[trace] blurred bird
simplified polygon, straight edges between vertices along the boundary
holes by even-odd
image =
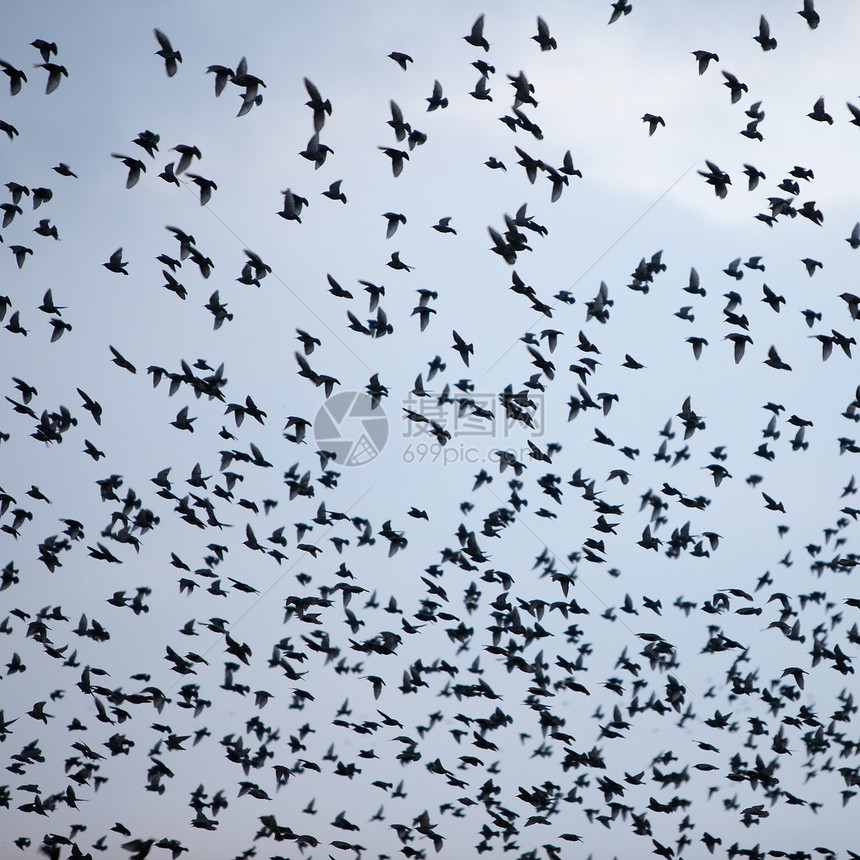
[[[156,54],[164,59],[166,72],[169,77],[173,77],[177,71],[177,64],[182,62],[181,53],[173,49],[169,39],[161,30],[155,28],[153,32],[160,46]]]
[[[487,53],[490,48],[489,44],[483,35],[484,19],[485,15],[481,14],[475,21],[468,36],[463,37],[466,42],[473,46],[483,48]]]

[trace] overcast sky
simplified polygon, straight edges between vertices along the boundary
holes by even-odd
[[[392,823],[412,828],[410,849],[436,853],[419,817],[426,809],[448,857],[472,856],[481,841],[517,856],[642,856],[665,844],[681,856],[702,857],[705,831],[741,848],[784,851],[857,848],[850,781],[852,724],[836,718],[854,678],[833,653],[857,654],[853,579],[856,372],[839,343],[857,336],[851,309],[860,251],[846,241],[860,218],[853,58],[860,13],[852,4],[819,1],[820,24],[812,30],[791,4],[640,2],[611,26],[609,3],[398,4],[61,3],[51,0],[7,11],[0,48],[1,183],[10,183],[0,250],[0,385],[0,533],[3,738],[9,798],[0,832],[3,856],[35,856],[46,834],[70,835],[84,854],[102,837],[111,857],[132,840],[176,839],[195,856],[373,857],[404,848]],[[500,392],[529,393],[533,426],[505,419]],[[254,838],[267,815],[319,845]],[[776,759],[780,795],[734,776]],[[672,668],[650,666],[641,632],[672,644]],[[202,808],[208,831],[188,803],[198,785],[229,800],[227,809]],[[800,707],[820,721],[831,748],[810,755]],[[51,93],[36,41],[56,42],[59,85]],[[547,781],[568,798],[540,810],[521,797]],[[507,599],[538,639],[508,629],[493,643]],[[177,145],[200,151],[176,185],[158,176],[181,157]],[[402,637],[392,654],[352,649],[384,630]],[[427,687],[398,689],[415,661],[454,667],[422,675]],[[227,757],[230,736],[264,757],[247,771]],[[738,657],[758,692],[737,696],[726,676]],[[607,767],[563,767],[565,756],[598,747]],[[537,705],[545,705],[574,740],[543,736]],[[473,734],[497,707],[513,721],[486,733],[491,751]],[[327,597],[333,605],[314,607],[285,619],[284,601]],[[446,695],[482,677],[499,698]],[[285,660],[301,679],[268,662],[276,643],[305,655]],[[598,779],[625,785],[614,820]],[[331,103],[316,141],[311,89]],[[667,703],[668,674],[687,689],[680,714]],[[499,837],[499,806],[516,813],[517,836]],[[391,127],[393,101],[414,134],[412,147]],[[558,48],[542,51],[534,39],[539,12]],[[754,40],[763,14],[778,45],[767,52]],[[488,51],[463,40],[482,13]],[[73,787],[77,808],[54,798],[45,819],[32,808]],[[76,741],[106,757],[75,783],[86,758]],[[199,684],[200,714],[182,704],[184,684]],[[286,192],[305,199],[297,220],[283,217]],[[602,511],[570,482],[576,472],[610,511]],[[642,689],[617,661],[622,652],[641,667]],[[215,66],[239,72],[217,98]],[[339,655],[328,663],[312,633],[323,631]],[[402,723],[360,731],[380,710]],[[574,600],[587,612],[566,617],[549,603]],[[714,654],[702,650],[718,633],[736,645]],[[521,646],[519,669],[491,648]],[[517,76],[538,105],[513,103]],[[373,376],[384,389],[377,409],[366,409]],[[45,761],[12,759],[34,740]],[[133,744],[124,756],[103,746],[119,734]],[[481,100],[477,60],[494,66]],[[190,174],[215,183],[206,206]],[[631,726],[605,732],[617,704]],[[722,589],[738,589],[725,609],[709,612]],[[678,796],[691,803],[666,814],[651,809]],[[776,197],[795,209],[767,225]],[[751,338],[737,364],[729,334]],[[652,833],[637,835],[630,813],[647,816]],[[448,106],[426,110],[437,80]],[[156,27],[182,60],[161,57]],[[700,76],[694,50],[718,54]],[[808,117],[820,96],[833,123]],[[490,779],[499,790],[488,810],[480,794]],[[659,773],[684,772],[684,782],[660,786]],[[168,647],[196,674],[173,672]],[[48,642],[31,626],[45,606]],[[674,529],[692,539],[667,556]],[[398,177],[386,148],[407,153]],[[224,663],[241,663],[247,658],[226,690]],[[250,252],[264,264],[241,283]],[[715,711],[731,715],[726,729],[707,725]],[[119,248],[126,275],[104,267]],[[549,683],[535,692],[539,651]],[[360,587],[347,606],[332,587]],[[377,314],[365,285],[384,287]],[[652,695],[671,709],[637,711]],[[442,617],[415,617],[428,598]],[[499,449],[523,465],[500,471]],[[725,72],[745,87],[734,104]],[[27,75],[17,95],[8,91],[17,69]],[[765,735],[750,737],[751,718],[765,720]],[[504,232],[524,204],[518,237]],[[297,330],[320,340],[306,355]],[[194,237],[189,257],[172,229]],[[385,212],[404,216],[389,238]],[[473,404],[437,402],[442,389]],[[322,196],[336,181],[347,202]],[[80,391],[102,407],[97,424]],[[553,572],[576,579],[566,595]],[[807,671],[803,690],[785,668]],[[340,812],[360,830],[332,826]],[[539,161],[534,183],[520,162]],[[522,603],[547,601],[539,618]],[[697,361],[689,337],[707,340]],[[159,713],[152,687],[171,700]],[[750,191],[747,166],[764,174]],[[13,208],[14,182],[29,190]],[[468,366],[453,346],[472,345]],[[572,677],[590,696],[559,685]],[[774,715],[762,690],[782,700]],[[418,374],[430,397],[413,394]],[[411,57],[403,71],[389,53]],[[289,769],[279,788],[274,764]],[[323,466],[318,449],[339,454]],[[646,530],[663,543],[649,551]]]

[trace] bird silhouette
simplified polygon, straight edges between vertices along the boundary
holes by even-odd
[[[182,62],[182,58],[180,52],[174,50],[168,37],[160,30],[155,28],[153,32],[161,48],[155,53],[164,59],[166,72],[168,77],[173,77],[176,73],[178,68],[177,64]]]
[[[463,37],[467,43],[473,46],[483,48],[487,53],[490,49],[489,44],[483,35],[484,21],[484,16],[482,13],[473,24],[469,35]]]

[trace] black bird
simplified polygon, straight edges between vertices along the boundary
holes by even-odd
[[[50,62],[52,54],[55,57],[59,51],[55,42],[49,42],[42,39],[38,38],[29,44],[39,51],[45,63]]]
[[[824,96],[820,96],[814,104],[813,110],[806,115],[817,122],[825,122],[831,126],[833,123],[833,119],[831,115],[827,113],[825,109]]]
[[[68,72],[65,66],[45,61],[47,62],[37,65],[49,72],[45,93],[50,94],[54,92],[58,87],[63,76],[68,77]]]
[[[483,48],[487,53],[490,48],[489,44],[483,35],[484,19],[485,15],[481,14],[475,21],[472,26],[470,34],[463,37],[471,46]]]
[[[647,113],[642,116],[642,121],[648,123],[649,129],[649,136],[653,135],[659,125],[665,127],[665,122],[662,116],[655,115],[650,113]]]
[[[759,25],[759,34],[752,38],[759,43],[763,51],[769,51],[777,48],[777,41],[771,36],[768,22],[764,15],[761,15]]]
[[[122,262],[122,248],[118,248],[110,257],[108,263],[101,264],[110,271],[116,273],[121,273],[125,275],[129,274],[126,269],[128,262]]]
[[[731,180],[728,174],[723,171],[714,163],[706,159],[706,164],[709,169],[707,172],[701,170],[697,171],[701,176],[705,177],[707,183],[713,186],[718,197],[723,198],[727,196],[728,190],[727,186],[731,184]]]
[[[13,97],[21,91],[22,82],[27,83],[27,78],[24,72],[4,60],[0,59],[0,67],[10,80],[10,93]]]
[[[465,365],[469,367],[469,356],[474,353],[474,348],[473,344],[467,344],[459,334],[455,331],[453,331],[453,335],[455,343],[453,347],[460,355]]]
[[[216,97],[220,96],[229,81],[234,81],[235,77],[233,69],[222,65],[210,65],[207,69],[207,73],[215,74],[215,93]]]
[[[138,159],[120,154],[112,153],[112,157],[119,159],[127,167],[129,171],[126,182],[126,188],[129,189],[135,186],[139,180],[142,172],[146,172],[146,167],[143,162]]]
[[[723,85],[730,89],[732,105],[740,100],[742,93],[748,92],[748,86],[744,83],[740,82],[734,74],[723,70],[722,74],[726,79]],[[756,120],[760,118],[755,117]]]
[[[608,24],[614,23],[623,15],[628,15],[632,10],[632,3],[626,2],[626,0],[615,0],[617,1],[611,4],[613,10],[609,19]]]
[[[327,197],[333,200],[337,200],[343,203],[347,203],[347,198],[340,188],[342,180],[337,180],[329,185],[328,190],[322,192],[322,195]]]
[[[408,63],[414,63],[414,59],[409,55],[398,51],[394,51],[388,54],[388,57],[395,61],[405,72],[406,72]]]
[[[324,100],[316,86],[308,79],[304,77],[304,84],[307,92],[310,98],[306,105],[312,109],[313,113],[313,124],[315,132],[319,133],[322,129],[327,115],[331,117],[332,111],[332,106],[329,99]]]
[[[389,147],[379,146],[378,148],[384,152],[391,160],[392,172],[395,178],[399,176],[402,172],[404,164],[404,160],[409,160],[409,156],[407,152]]]
[[[703,50],[691,51],[697,61],[699,75],[702,75],[707,69],[710,61],[719,62],[719,58],[717,54]]]
[[[537,16],[537,34],[530,38],[539,44],[541,51],[545,51],[557,49],[557,44],[556,39],[550,36],[549,29],[546,23],[542,17]]]
[[[430,97],[427,98],[428,106],[427,111],[432,111],[438,108],[444,109],[448,106],[449,102],[447,98],[443,96],[443,92],[442,87],[438,80],[434,80],[433,90]]]
[[[177,71],[177,64],[182,62],[181,53],[174,50],[167,36],[160,30],[155,28],[153,32],[160,46],[156,54],[164,59],[166,72],[169,77],[173,77]]]
[[[803,0],[803,9],[796,13],[805,19],[810,29],[816,29],[820,22],[820,16],[814,8],[814,0]]]

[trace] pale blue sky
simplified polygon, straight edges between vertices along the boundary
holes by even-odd
[[[444,4],[407,9],[401,4],[72,4],[50,1],[7,10],[0,56],[29,78],[14,98],[0,76],[0,117],[20,133],[0,140],[3,181],[53,189],[53,198],[34,211],[31,197],[0,235],[0,287],[28,335],[0,329],[1,393],[21,403],[13,376],[35,386],[34,414],[68,408],[78,423],[50,446],[30,438],[36,422],[3,400],[0,489],[14,498],[0,523],[11,527],[16,509],[30,512],[15,536],[0,532],[0,566],[12,563],[19,581],[0,594],[5,613],[59,606],[70,621],[47,620],[54,646],[78,650],[79,668],[64,667],[27,634],[28,620],[11,614],[3,655],[19,654],[28,670],[3,674],[0,701],[11,731],[0,748],[7,758],[36,737],[47,761],[3,778],[12,795],[0,832],[4,856],[25,836],[32,857],[43,835],[86,824],[77,841],[84,852],[104,833],[112,857],[124,840],[108,828],[121,820],[137,839],[176,838],[196,856],[235,857],[252,845],[261,815],[321,840],[303,856],[355,856],[331,841],[360,843],[368,858],[401,850],[391,823],[412,825],[425,808],[446,840],[442,857],[467,857],[490,817],[459,802],[491,778],[503,789],[498,802],[520,814],[516,856],[552,843],[566,856],[645,856],[654,846],[623,821],[589,822],[585,809],[606,810],[596,779],[647,771],[621,800],[650,819],[655,840],[673,846],[685,813],[695,825],[685,857],[701,856],[704,830],[743,847],[783,850],[856,847],[838,773],[818,772],[840,748],[807,761],[800,728],[784,725],[792,756],[778,755],[780,788],[823,807],[816,813],[727,780],[731,756],[769,761],[781,718],[808,706],[827,727],[852,679],[810,659],[814,628],[853,657],[850,571],[811,574],[808,545],[821,545],[824,562],[853,552],[853,522],[824,542],[840,517],[856,456],[838,446],[857,426],[841,415],[855,396],[856,376],[839,346],[824,364],[816,334],[857,336],[842,292],[854,292],[859,254],[844,241],[857,221],[857,135],[845,102],[860,103],[852,67],[859,12],[847,4],[818,2],[822,22],[814,32],[786,3],[640,3],[611,27],[609,3]],[[547,700],[580,751],[602,747],[607,769],[562,771],[563,744],[549,758],[529,757],[542,740],[536,713],[524,703],[531,680],[490,653],[493,602],[505,588],[480,578],[489,567],[514,577],[508,600],[562,600],[560,586],[531,566],[545,548],[565,573],[586,539],[605,540],[605,563],[579,562],[571,595],[590,615],[546,614],[539,623],[554,635],[526,645],[522,658],[532,664],[541,648],[552,682],[568,677],[555,661],[578,656],[563,632],[576,622],[594,651],[577,677],[591,697],[560,690]],[[323,486],[312,430],[303,445],[282,438],[289,416],[314,419],[324,391],[297,375],[298,328],[323,341],[306,360],[346,391],[363,391],[374,373],[387,388],[388,440],[378,457]],[[453,437],[443,449],[402,418],[419,372],[429,392],[468,378],[482,403],[539,372],[521,336],[562,330],[545,383],[541,431],[468,433],[441,414]],[[666,675],[646,669],[639,632],[655,632],[675,645],[694,720],[638,713],[623,740],[598,737],[614,706],[629,706],[633,679],[615,664],[623,649],[644,666],[640,702],[665,695]],[[724,674],[740,651],[702,655],[711,624],[745,647],[762,690],[791,666],[808,670],[805,692],[773,718],[759,695],[730,699]],[[339,674],[303,641],[317,626],[283,618],[284,600],[346,582],[365,588],[348,606],[365,626],[351,632],[336,592],[321,626],[357,673]],[[117,731],[135,742],[129,755],[99,762],[105,786],[75,785],[78,810],[59,805],[48,819],[21,811],[35,782],[45,798],[71,784],[63,766],[78,739],[97,751]],[[385,608],[392,595],[410,623],[427,591],[420,577],[454,547],[461,522],[489,558],[471,571],[444,564],[445,619],[408,634]],[[101,502],[96,481],[116,474],[160,520],[135,549],[101,534],[122,502]],[[109,672],[96,682],[130,695],[151,683],[175,701],[160,714],[149,704],[123,704],[131,719],[113,726],[98,721],[94,700],[76,687],[84,664]],[[639,499],[665,484],[711,503],[701,511],[665,494],[667,523],[654,531],[664,543],[687,522],[696,541],[676,560],[637,546],[650,515]],[[435,672],[414,696],[397,690],[410,663],[443,659],[460,670],[451,685],[476,682],[469,668],[478,656],[485,678],[502,700],[439,698],[448,676]],[[225,403],[152,384],[151,365],[179,374],[199,359],[226,369]],[[581,330],[601,350],[587,392],[619,395],[608,416],[590,408],[568,422]],[[825,220],[781,217],[772,229],[755,219],[796,165],[814,170],[814,180],[798,179],[797,208],[812,200]],[[279,734],[266,765],[245,776],[218,742],[230,733],[257,749],[245,725],[255,715]],[[516,795],[548,779],[566,793],[584,772],[583,804],[564,804],[549,825],[522,826],[534,810]],[[181,257],[167,224],[184,229],[215,267],[207,280],[189,258],[174,275],[189,292],[185,302],[165,289],[158,254]],[[174,772],[163,795],[145,790],[150,752],[161,736],[152,722],[185,736],[204,726],[212,733],[196,746],[154,754]],[[512,469],[498,473],[499,446],[527,464],[519,494],[529,501],[498,538],[482,534],[485,516],[510,504]],[[167,466],[175,495],[209,497],[222,528],[184,523],[150,480]],[[488,226],[500,232],[522,204],[548,234],[530,231],[513,268],[493,252]],[[158,178],[179,143],[203,153],[189,170],[218,184],[207,207],[191,182],[178,188]],[[222,690],[225,639],[201,625],[222,617],[254,656],[235,676],[248,695]],[[216,100],[210,65],[237,66],[264,81],[263,102],[238,119],[241,88],[230,83]],[[545,174],[530,185],[514,146],[558,169],[568,149],[578,170],[555,203]],[[314,132],[305,77],[333,104],[319,140],[332,150],[319,169],[300,155]],[[719,588],[753,589],[766,570],[774,581],[753,595],[759,616],[701,611]],[[198,784],[229,799],[215,834],[192,826],[188,795]],[[736,366],[723,312],[728,290],[739,292],[753,342]],[[360,280],[384,286],[383,307],[394,333],[375,340],[349,329],[348,309],[362,324],[375,317]],[[688,440],[690,458],[674,467],[654,459],[671,418],[670,456],[683,447],[682,405],[686,397],[706,425]],[[598,512],[568,480],[578,468],[608,505],[621,505],[616,536],[593,530]],[[488,718],[497,704],[514,723],[489,735],[499,752],[479,751],[455,717]],[[519,71],[533,84],[538,107],[522,106],[543,137],[505,127]],[[70,518],[86,531],[50,574],[38,548]],[[55,41],[68,77],[48,96],[35,38]],[[377,707],[405,724],[362,735],[331,723],[346,697],[355,723],[378,719]],[[282,638],[308,654],[296,682],[265,663]],[[772,592],[785,592],[799,615],[805,644],[767,626],[781,617]],[[362,546],[351,522],[313,523],[319,505],[370,521],[375,546]],[[404,637],[396,656],[357,653],[349,647],[386,629]],[[670,749],[680,758],[662,771],[691,768],[678,789],[652,781],[651,759]],[[665,268],[644,293],[627,289],[639,261],[661,250]],[[245,546],[248,525],[261,543],[280,526],[287,541],[282,564]],[[391,99],[427,141],[411,150],[389,128]],[[213,705],[198,718],[176,706],[179,687],[190,679]],[[52,344],[49,316],[38,309],[47,288],[72,329]],[[239,283],[247,247],[273,269],[258,287]],[[168,79],[153,32],[157,26],[183,55],[176,75]],[[188,678],[170,671],[165,647],[209,660]],[[295,462],[299,477],[309,470],[316,494],[291,501],[283,476]],[[273,764],[295,767],[298,758],[319,762],[323,773],[295,773],[277,795]],[[510,289],[513,269],[553,311],[549,319]],[[309,200],[300,224],[277,217],[287,189]],[[477,59],[492,63],[491,102],[473,99]],[[732,177],[724,200],[702,179],[706,158]],[[108,644],[73,634],[82,612],[111,631]],[[585,314],[603,281],[613,304],[605,326]],[[130,597],[149,587],[146,614],[105,603],[118,590]],[[223,413],[248,395],[266,413],[265,424]],[[323,756],[331,744],[363,772],[346,779]],[[740,135],[757,101],[765,112],[761,142]],[[115,154],[141,159],[147,170],[132,189]],[[667,815],[647,811],[650,796],[666,803],[677,793],[691,808]],[[398,733],[417,738],[422,760],[402,766]],[[206,304],[215,290],[233,317],[216,330]],[[252,442],[272,467],[224,460],[222,451],[250,452]],[[484,11],[488,54],[462,40]],[[427,331],[419,331],[417,289],[435,292]],[[779,46],[765,53],[753,39],[764,12]],[[294,843],[257,842],[258,856],[299,856]],[[717,488],[706,468],[723,445],[729,477]],[[734,281],[722,269],[755,256],[766,266]],[[562,445],[550,465],[528,458],[529,443]],[[792,450],[792,414],[809,421],[806,450]],[[390,559],[382,525],[388,520],[409,544]],[[542,53],[534,40],[539,12],[559,47]],[[155,159],[131,142],[145,128],[161,135]],[[769,723],[756,751],[744,747],[751,716]],[[709,559],[689,553],[707,531],[723,536]],[[410,157],[397,179],[381,147],[405,149]],[[438,759],[469,786],[454,787],[424,766]],[[463,654],[446,632],[461,622],[475,632]],[[771,815],[744,829],[739,810],[761,803]],[[777,439],[765,437],[769,402],[782,404]],[[716,708],[739,724],[733,733],[704,725]],[[104,407],[101,426],[82,408],[78,387]],[[536,482],[548,473],[560,476],[560,506]],[[475,348],[467,368],[452,347],[454,330]],[[449,107],[426,112],[435,79],[441,83]],[[732,105],[722,69],[749,85]],[[123,562],[112,566],[87,554],[99,541]],[[408,797],[398,800],[371,783],[402,780]],[[101,267],[121,246],[128,278]],[[387,240],[385,212],[403,213],[407,221]],[[762,301],[764,284],[786,300],[778,314]],[[52,718],[44,727],[26,713],[43,699]],[[807,117],[822,94],[833,125]],[[59,242],[32,232],[43,217],[58,228]],[[755,191],[747,191],[746,163],[767,174]],[[110,345],[137,367],[135,376],[111,363]],[[474,581],[481,608],[469,615],[462,597]],[[274,800],[236,795],[247,778]],[[18,243],[34,250],[19,270],[8,247]],[[313,730],[297,753],[287,743],[306,722]],[[699,77],[694,50],[720,55]],[[290,707],[294,687],[315,696],[301,711]],[[226,472],[237,473],[232,500],[218,496]],[[764,366],[772,344],[792,372]],[[230,597],[206,593],[210,566]],[[327,274],[355,296],[349,301],[330,295]],[[707,295],[684,292],[694,266]],[[626,679],[622,697],[601,686],[611,675]],[[579,854],[558,839],[567,831],[584,837]],[[765,510],[762,490],[785,505],[786,515]],[[414,57],[405,73],[387,56],[394,50]],[[206,563],[213,543],[229,549],[220,565]],[[661,115],[666,123],[649,138],[645,113]],[[690,336],[709,340],[700,361],[693,360]],[[170,426],[184,406],[195,433]],[[429,382],[428,363],[438,354],[448,367]],[[348,204],[321,196],[338,179]],[[360,833],[330,826],[341,809]],[[799,596],[818,590],[827,601],[802,608]],[[107,455],[97,463],[82,453],[86,439]],[[481,757],[485,766],[457,770],[462,755]],[[257,688],[274,694],[262,711],[252,701]],[[642,606],[642,597],[663,601],[661,618]],[[443,719],[421,738],[417,732],[437,710]],[[386,680],[377,701],[364,674]],[[680,597],[698,604],[688,617],[672,603]],[[191,596],[178,593],[181,576],[199,584]],[[414,271],[387,268],[393,251]],[[207,487],[186,484],[198,463]],[[416,832],[413,847],[433,853],[433,844]],[[65,729],[75,716],[89,727],[78,735]],[[250,595],[230,587],[230,577],[260,591]],[[456,236],[430,229],[447,216]],[[631,473],[628,485],[607,477],[617,468]],[[303,542],[324,548],[316,559],[296,546]],[[428,511],[429,522],[407,516],[412,506]],[[565,289],[577,300],[568,306],[552,298]],[[177,632],[194,617],[198,638]],[[809,278],[802,257],[824,264]],[[619,610],[629,593],[640,615]],[[482,468],[494,481],[472,491]],[[328,537],[349,538],[341,556]],[[615,447],[593,442],[597,426]],[[35,484],[52,504],[26,495]],[[811,329],[800,312],[822,313]],[[775,460],[754,456],[765,441]],[[621,367],[627,353],[646,367]],[[169,565],[174,552],[193,572]],[[62,161],[78,178],[52,171]],[[343,561],[355,580],[334,574]],[[301,813],[312,795],[319,813]],[[694,323],[674,316],[687,305]],[[364,607],[374,589],[381,607]],[[314,526],[297,539],[296,522]]]

